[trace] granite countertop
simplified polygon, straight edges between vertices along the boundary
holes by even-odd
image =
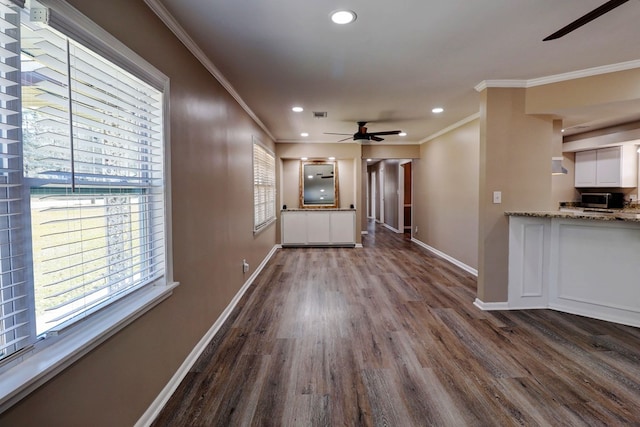
[[[577,209],[563,209],[556,211],[506,211],[504,215],[511,216],[536,217],[543,218],[583,219],[605,221],[617,221],[640,222],[640,212],[636,210],[618,210],[611,212],[594,211]]]

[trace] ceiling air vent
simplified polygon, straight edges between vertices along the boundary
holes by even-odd
[[[327,112],[320,112],[314,111],[313,113],[313,117],[316,118],[326,118],[327,116]]]

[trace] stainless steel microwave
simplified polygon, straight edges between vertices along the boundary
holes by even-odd
[[[581,193],[581,203],[582,207],[595,208],[613,209],[618,208],[622,208],[624,204],[624,193]]]

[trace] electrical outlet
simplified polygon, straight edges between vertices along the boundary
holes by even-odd
[[[501,204],[501,191],[494,191],[493,194],[493,203],[496,204]]]
[[[418,234],[418,227],[416,224],[414,234]]]
[[[248,272],[250,267],[246,260],[247,259],[243,259],[242,263],[243,269],[243,273],[247,273]]]

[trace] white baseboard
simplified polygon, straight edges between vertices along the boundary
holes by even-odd
[[[401,231],[385,223],[382,223],[383,226],[388,229],[396,233],[401,233]]]
[[[360,243],[356,243],[355,246],[355,248],[363,248],[363,245]]]
[[[471,274],[477,277],[479,272],[475,269],[452,257],[430,246],[413,237],[412,236],[411,241],[424,248],[436,255],[448,261]]]
[[[368,235],[369,234],[368,231],[361,231],[361,235]]]
[[[486,303],[476,298],[473,304],[477,307],[484,311],[496,311],[509,310],[509,307],[508,302],[504,302]]]
[[[275,253],[282,245],[275,245],[240,289],[231,301],[212,326],[196,345],[170,380],[150,406],[136,423],[134,427],[147,427],[151,425],[182,381],[196,362],[209,343],[220,329],[255,279]]]

